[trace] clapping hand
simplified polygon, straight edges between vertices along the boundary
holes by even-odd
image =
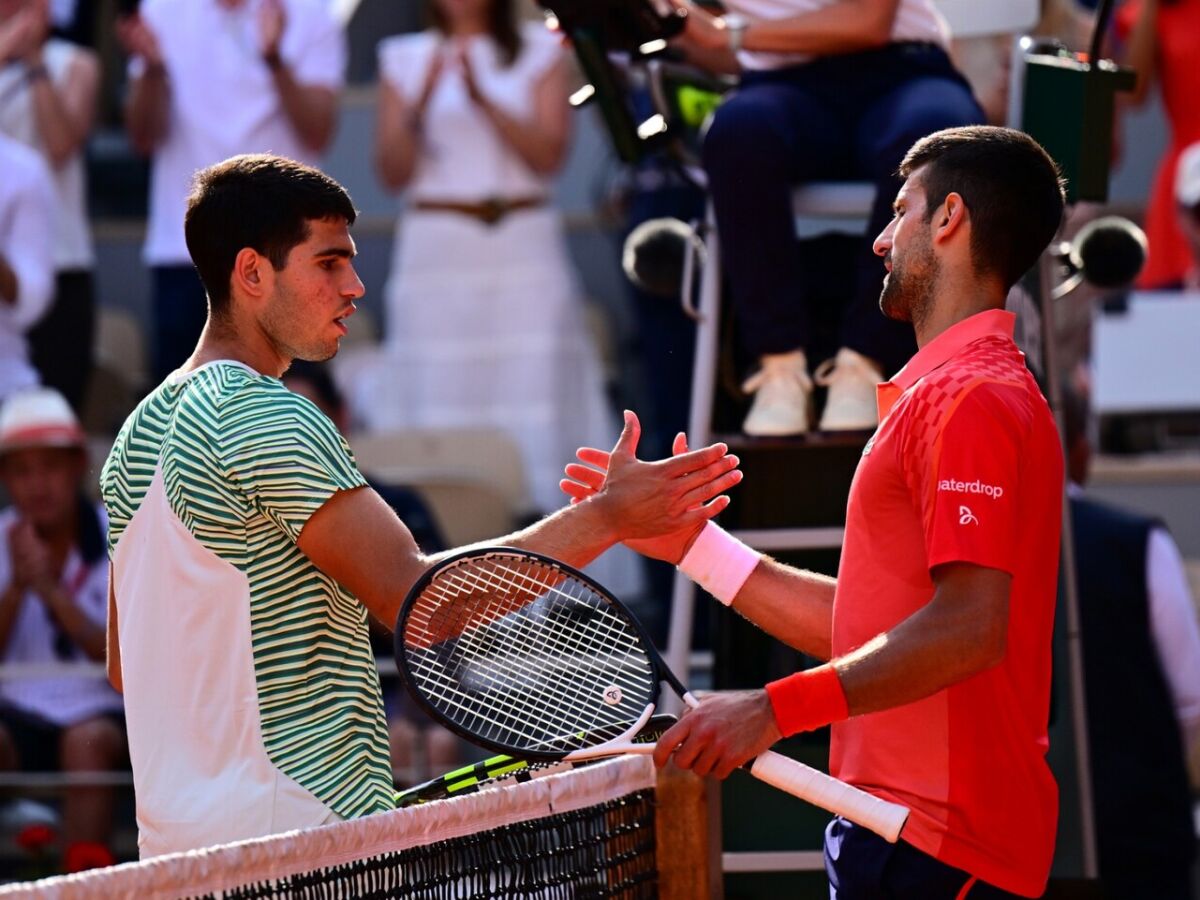
[[[258,18],[260,50],[261,54],[264,59],[278,58],[287,23],[287,14],[281,0],[263,0],[259,10]]]

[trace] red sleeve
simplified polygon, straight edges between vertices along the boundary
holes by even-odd
[[[1027,431],[1017,389],[987,382],[967,391],[947,413],[932,439],[913,445],[913,457],[905,467],[907,483],[924,522],[926,553],[929,569],[949,562],[966,562],[1014,573],[1015,565],[1017,518],[1024,436]]]

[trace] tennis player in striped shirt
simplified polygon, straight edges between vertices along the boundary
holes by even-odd
[[[420,554],[408,531],[364,481],[341,434],[309,401],[287,390],[278,379],[294,359],[323,360],[334,356],[363,287],[354,269],[353,206],[343,187],[313,168],[274,156],[241,156],[198,172],[186,213],[187,245],[208,293],[208,322],[192,357],[143,401],[125,422],[101,476],[110,522],[109,679],[124,692],[142,857],[301,828],[389,809],[393,798],[386,727],[376,667],[368,641],[367,611],[391,624],[407,589],[432,561]],[[638,419],[628,412],[604,493],[500,540],[584,566],[617,541],[701,525],[728,503],[722,493],[741,479],[736,460],[719,444],[673,460],[645,464],[635,459]]]

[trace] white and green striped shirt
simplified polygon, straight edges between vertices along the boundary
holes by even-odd
[[[354,817],[390,808],[392,792],[386,727],[365,609],[353,596],[315,567],[295,544],[306,522],[335,492],[365,484],[338,430],[309,401],[237,362],[217,362],[169,379],[141,403],[124,424],[100,480],[107,511],[130,748],[135,781],[140,845],[144,857]]]

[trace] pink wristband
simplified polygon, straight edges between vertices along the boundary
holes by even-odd
[[[847,702],[838,674],[832,665],[826,664],[767,684],[766,689],[781,734],[785,737],[804,731],[813,730],[848,717],[849,713]]]
[[[723,604],[729,606],[761,559],[760,554],[710,521],[706,523],[690,549],[678,565],[679,570]]]

